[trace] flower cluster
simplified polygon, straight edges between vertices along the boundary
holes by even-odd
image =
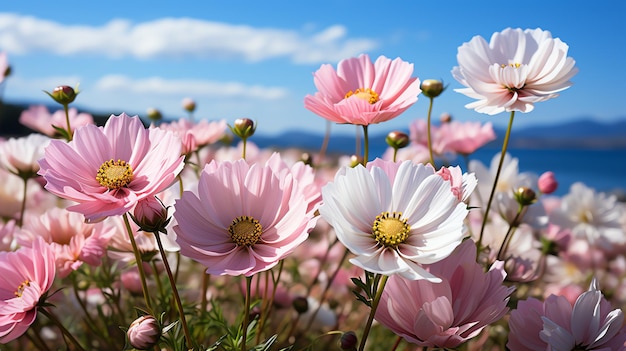
[[[564,197],[553,196],[559,180],[551,169],[540,175],[520,171],[520,161],[506,149],[514,114],[530,112],[536,103],[552,98],[569,87],[577,69],[566,44],[542,29],[507,29],[494,35],[489,42],[478,36],[458,48],[458,64],[451,73],[464,87],[456,91],[476,100],[466,106],[486,114],[511,113],[503,147],[488,166],[473,158],[474,152],[496,139],[491,123],[459,123],[444,115],[437,126],[428,117],[410,122],[408,133],[394,130],[386,138],[390,149],[374,158],[369,154],[368,133],[364,133],[363,151],[349,157],[287,149],[273,150],[258,148],[253,142],[257,125],[251,118],[238,118],[230,127],[226,121],[194,120],[195,101],[186,97],[181,104],[189,117],[167,122],[154,110],[149,121],[125,114],[111,115],[101,127],[95,124],[92,116],[68,107],[79,95],[73,88],[62,85],[48,94],[64,108],[51,114],[46,107],[34,106],[24,111],[19,121],[36,132],[31,135],[0,140],[0,342],[2,349],[143,350],[398,350],[402,349],[527,350],[626,350],[626,328],[622,309],[626,304],[626,206],[614,197],[576,182]],[[326,63],[313,75],[317,93],[304,97],[304,106],[329,121],[367,127],[399,116],[424,95],[433,103],[446,90],[441,81],[414,77],[412,63],[382,56],[373,61],[365,54],[340,61],[336,68]],[[8,67],[6,56],[0,53],[0,73]],[[466,170],[454,163],[460,155],[464,158]],[[239,137],[237,146],[227,143]]]

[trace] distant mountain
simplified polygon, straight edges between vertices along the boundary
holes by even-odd
[[[516,148],[582,149],[586,148],[605,149],[626,149],[626,116],[621,117],[615,122],[599,122],[588,116],[576,117],[568,122],[550,125],[538,125],[517,129],[514,124],[509,146]],[[304,130],[290,130],[274,136],[265,135],[258,133],[251,140],[260,147],[273,147],[277,148],[292,147],[302,148],[311,151],[319,151],[325,137],[321,134],[308,132]],[[0,103],[0,136],[15,136],[26,135],[32,131],[18,122],[21,112],[29,107],[27,103]],[[348,154],[354,153],[356,148],[355,137],[351,135],[331,133],[330,137],[327,151]],[[386,150],[385,138],[386,134],[370,135],[370,150]],[[500,148],[506,131],[500,128],[494,128],[498,139],[488,144],[485,148]],[[97,124],[102,125],[110,115],[92,114]],[[50,105],[48,110],[53,111],[60,108],[55,105]],[[77,106],[79,110],[87,112]]]

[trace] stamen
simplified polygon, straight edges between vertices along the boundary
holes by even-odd
[[[255,244],[259,239],[262,233],[262,227],[259,221],[249,216],[241,216],[234,219],[228,229],[228,231],[233,242],[239,246],[251,246]]]
[[[26,279],[25,281],[20,284],[14,294],[17,297],[21,297],[25,288],[30,285],[30,280]]]
[[[133,171],[130,165],[126,161],[120,160],[114,161],[112,158],[111,160],[104,162],[99,169],[96,176],[96,180],[103,186],[111,190],[118,189],[127,185],[133,180]]]
[[[371,104],[374,104],[379,101],[379,95],[374,91],[368,88],[360,88],[353,91],[349,91],[349,92],[345,94],[345,98],[349,98],[350,96],[354,95],[359,98],[366,100]]]
[[[407,224],[407,220],[402,218],[402,212],[384,212],[377,216],[372,227],[372,235],[379,244],[386,247],[395,248],[406,241],[409,235],[410,229],[410,225]]]

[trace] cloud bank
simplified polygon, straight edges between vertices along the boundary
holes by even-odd
[[[35,17],[9,13],[0,13],[0,48],[14,54],[49,53],[61,56],[82,55],[95,55],[113,58],[125,58],[129,57],[140,59],[191,57],[205,59],[238,59],[243,61],[252,62],[281,58],[297,64],[313,64],[330,61],[335,62],[371,50],[379,45],[375,40],[366,38],[348,38],[347,29],[341,25],[335,25],[313,33],[296,31],[288,29],[258,28],[246,25],[235,25],[190,18],[164,18],[146,22],[136,23],[122,19],[114,19],[101,26],[69,25]]]

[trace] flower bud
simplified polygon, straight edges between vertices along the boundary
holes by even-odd
[[[57,102],[62,105],[67,105],[73,102],[78,94],[78,91],[71,87],[66,85],[62,85],[55,88],[52,93],[45,92]]]
[[[153,108],[148,108],[147,111],[147,116],[150,120],[155,121],[160,121],[162,118],[162,114],[159,109]]]
[[[306,152],[301,154],[300,160],[305,164],[311,166],[313,166],[313,156],[309,153]]]
[[[361,156],[353,155],[350,158],[350,162],[349,166],[352,168],[356,167],[358,165],[363,163],[363,159]]]
[[[184,98],[182,101],[182,106],[187,112],[191,113],[195,111],[196,107],[196,103],[193,99],[189,98]]]
[[[251,119],[245,118],[241,118],[235,120],[234,126],[230,128],[233,133],[243,139],[246,139],[254,134],[256,127],[255,123]]]
[[[356,351],[357,347],[358,339],[356,335],[353,331],[350,331],[343,333],[339,341],[339,346],[341,350]]]
[[[530,188],[526,187],[520,187],[514,192],[514,196],[517,202],[522,206],[528,206],[532,204],[536,201],[537,197],[535,191]]]
[[[309,307],[307,298],[305,297],[299,296],[301,297],[295,297],[292,302],[292,305],[294,308],[298,313],[298,314],[302,314],[307,312]]]
[[[127,332],[128,339],[131,346],[140,350],[148,350],[158,343],[161,335],[161,328],[156,318],[150,315],[144,315],[132,322]]]
[[[9,65],[8,65],[5,70],[6,71],[2,72],[3,76],[1,77],[7,77],[11,75],[12,71],[12,67]]]
[[[399,131],[393,131],[389,133],[388,134],[386,138],[386,143],[391,147],[395,149],[398,149],[403,148],[409,145],[409,137],[406,133]]]
[[[442,81],[434,79],[427,79],[423,81],[422,82],[420,87],[421,89],[423,94],[428,97],[430,98],[434,98],[440,95],[445,89]]]
[[[440,115],[440,123],[442,124],[449,123],[452,121],[452,117],[450,113],[445,112]]]
[[[558,186],[558,182],[556,181],[554,173],[550,171],[544,173],[539,177],[538,182],[538,187],[540,192],[544,194],[550,194],[554,192],[557,188]]]
[[[136,204],[133,215],[131,217],[136,224],[140,227],[140,230],[153,233],[160,232],[167,234],[166,226],[169,224],[170,220],[168,217],[168,210],[159,199],[153,196],[141,200]]]

